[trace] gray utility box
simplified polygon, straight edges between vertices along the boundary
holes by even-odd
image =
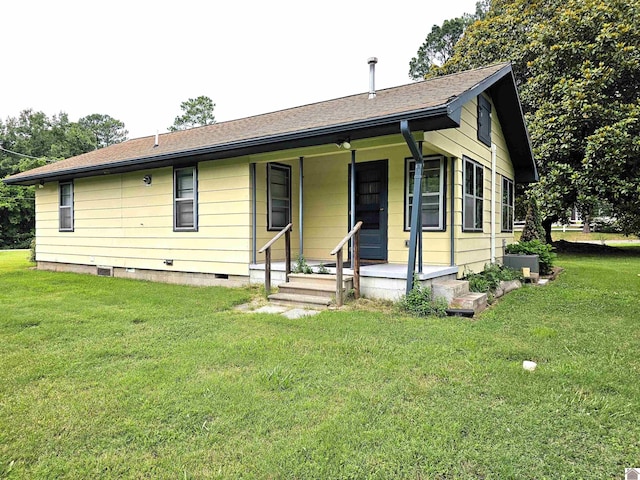
[[[539,273],[539,256],[537,255],[506,254],[504,255],[503,264],[504,266],[509,267],[515,270],[521,271],[523,267],[529,268],[531,273]]]

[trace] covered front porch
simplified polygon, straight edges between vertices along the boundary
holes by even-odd
[[[369,298],[375,298],[396,301],[405,293],[407,274],[407,264],[378,263],[378,264],[366,264],[360,267],[360,291],[362,296]],[[414,278],[422,284],[431,285],[435,281],[442,281],[455,280],[458,272],[458,266],[444,266],[424,265],[421,273],[416,273]],[[271,286],[279,286],[286,282],[286,261],[277,261],[271,263]],[[250,264],[250,284],[263,284],[265,280],[265,262]],[[305,260],[315,273],[323,266],[329,275],[336,275],[336,267],[319,260]],[[350,267],[345,267],[343,273],[350,276],[354,275],[354,270]],[[291,271],[295,265],[293,261],[290,266]]]
[[[455,279],[460,270],[455,261],[454,223],[461,223],[461,218],[455,218],[455,159],[449,152],[422,141],[424,133],[418,132],[408,138],[400,134],[377,138],[352,141],[346,150],[343,143],[269,154],[251,159],[252,197],[252,254],[249,268],[251,284],[265,282],[265,256],[261,248],[277,235],[284,225],[291,223],[289,246],[292,270],[300,255],[315,272],[323,265],[330,274],[336,274],[336,257],[329,254],[357,222],[361,222],[359,257],[362,261],[360,290],[363,296],[395,300],[409,289],[414,279],[427,284],[436,279]],[[271,284],[276,286],[286,281],[285,242],[280,238],[271,248]],[[353,275],[354,242],[350,240],[344,245],[345,275]],[[419,192],[428,188],[428,193],[417,194],[418,202],[412,202],[417,183]],[[423,225],[428,238],[422,239]],[[422,206],[423,197],[428,200],[428,205]],[[412,213],[415,204],[415,218]]]

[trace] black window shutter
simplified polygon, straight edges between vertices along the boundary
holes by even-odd
[[[478,140],[490,148],[491,145],[491,105],[489,101],[482,96],[477,96],[477,130]]]

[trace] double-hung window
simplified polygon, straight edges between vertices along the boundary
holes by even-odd
[[[421,208],[422,226],[423,230],[443,230],[445,226],[444,218],[445,204],[445,162],[443,157],[428,157],[424,159],[424,164],[421,188],[422,203]],[[405,217],[404,226],[405,230],[409,230],[411,222],[411,214],[414,202],[413,193],[416,163],[414,159],[410,158],[405,161]]]
[[[267,184],[268,206],[268,230],[279,230],[283,228],[291,222],[291,167],[287,165],[273,164],[268,164],[267,169]]]
[[[464,160],[464,170],[463,174],[464,178],[463,221],[463,231],[476,231],[481,232],[483,229],[483,195],[484,185],[483,166],[465,157]]]
[[[179,168],[174,170],[174,231],[196,231],[198,227],[197,224],[197,169],[193,167]]]
[[[514,212],[514,183],[510,179],[503,177],[502,182],[502,201],[501,216],[502,220],[501,225],[503,232],[513,232]]]
[[[59,231],[64,232],[69,232],[74,230],[74,207],[73,182],[65,182],[59,184]]]

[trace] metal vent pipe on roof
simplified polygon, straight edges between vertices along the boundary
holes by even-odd
[[[375,85],[375,66],[379,60],[375,57],[368,58],[369,70],[369,99],[376,98]]]

